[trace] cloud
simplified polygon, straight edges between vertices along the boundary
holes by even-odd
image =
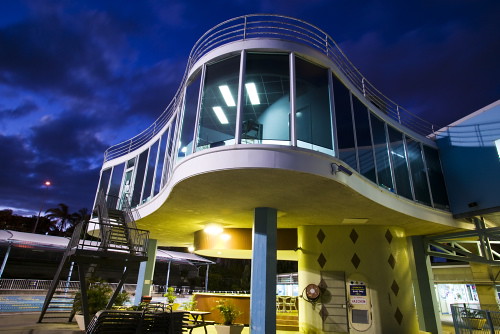
[[[0,109],[0,120],[5,118],[16,119],[29,115],[34,112],[38,110],[38,106],[32,101],[28,99],[24,99],[26,100],[20,101],[20,105],[16,106],[12,108],[6,108]]]

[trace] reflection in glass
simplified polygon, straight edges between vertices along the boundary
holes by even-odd
[[[369,120],[369,113],[367,107],[354,96],[353,97],[353,107],[356,129],[357,148],[359,165],[361,174],[376,183],[376,174],[371,134]]]
[[[207,66],[206,71],[199,122],[198,126],[197,151],[209,148],[231,144],[234,144],[236,119],[236,107],[240,61],[241,56],[235,56]]]
[[[201,79],[200,78],[200,74],[198,74],[198,77],[187,87],[185,96],[184,111],[182,122],[179,145],[178,148],[177,161],[179,162],[185,157],[189,155],[193,152],[193,141],[194,131],[196,119],[198,100],[199,91]]]
[[[154,173],[155,168],[157,159],[157,154],[159,142],[159,140],[158,140],[150,147],[150,151],[148,160],[148,164],[146,178],[144,185],[144,188],[142,198],[142,203],[149,201],[152,195],[151,193],[152,189]]]
[[[331,115],[329,103],[328,80],[328,70],[296,57],[295,67],[296,69],[296,126],[298,146],[322,152],[333,155],[333,145],[332,136]]]
[[[435,207],[446,209],[448,208],[448,198],[447,196],[444,178],[442,172],[438,151],[428,146],[424,145],[424,150],[425,160],[427,167],[429,180],[431,187],[432,197]]]
[[[379,185],[391,191],[394,191],[391,173],[386,136],[385,131],[385,123],[380,119],[372,114],[370,114],[370,118],[372,129],[374,147],[375,151],[375,155],[377,170],[378,181]]]
[[[154,196],[159,193],[161,185],[162,179],[163,170],[166,148],[168,141],[169,128],[162,135],[160,139],[160,151],[158,157],[158,161],[156,167],[155,178],[153,196]]]
[[[113,168],[109,168],[105,170],[104,170],[101,175],[100,183],[98,187],[99,192],[101,190],[103,190],[105,194],[106,193],[108,189],[109,181],[111,175],[112,169]]]
[[[408,153],[408,158],[410,166],[411,173],[416,201],[417,201],[430,206],[431,204],[430,197],[425,168],[423,161],[423,157],[421,148],[420,143],[416,141],[409,137],[406,137],[406,141]]]
[[[134,207],[138,205],[140,201],[142,189],[145,173],[146,165],[148,154],[149,148],[139,155],[139,160],[137,166],[137,170],[135,178],[132,197],[131,202],[131,207]]]
[[[121,163],[121,164],[114,166],[109,190],[108,195],[108,201],[111,200],[115,201],[116,205],[111,205],[110,207],[114,208],[118,208],[117,203],[118,198],[121,184],[123,176],[125,165],[125,163]]]
[[[396,189],[398,194],[403,196],[409,199],[413,199],[410,182],[408,168],[404,146],[403,138],[403,134],[392,127],[388,126],[388,131],[390,143],[390,150],[392,158],[394,172],[396,184]]]
[[[253,54],[251,53],[247,55],[244,97],[244,104],[242,122],[242,144],[264,143],[273,144],[281,144],[288,145],[290,137],[289,125],[290,103],[289,60],[287,55],[275,54]]]
[[[167,153],[165,157],[165,164],[164,173],[162,177],[163,183],[164,185],[170,174],[170,170],[175,161],[174,157],[172,155],[174,151],[175,136],[177,135],[178,117],[174,117],[174,119],[172,120],[170,129],[169,134],[169,138],[167,139],[168,143],[167,149]]]
[[[339,158],[351,166],[353,169],[358,170],[357,166],[355,145],[353,123],[351,105],[350,91],[344,86],[344,84],[333,75],[333,84],[335,107],[336,124],[337,132],[337,137],[339,153]]]

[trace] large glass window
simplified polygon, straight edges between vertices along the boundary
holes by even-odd
[[[113,171],[107,200],[108,202],[108,206],[112,207],[113,208],[118,208],[118,201],[121,183],[122,181],[125,166],[125,162],[120,164],[113,167]],[[110,201],[113,201],[114,204],[110,204]]]
[[[164,174],[162,178],[163,182],[164,185],[170,174],[170,169],[175,161],[173,160],[175,160],[172,155],[174,151],[174,148],[175,138],[177,134],[178,118],[180,118],[176,116],[172,121],[169,135],[167,149],[167,153],[165,159],[165,163]]]
[[[139,155],[139,161],[138,161],[133,190],[133,193],[131,201],[131,207],[134,207],[138,205],[140,201],[144,178],[149,148]]]
[[[407,150],[414,190],[415,200],[422,203],[430,206],[431,204],[429,191],[425,167],[424,165],[422,152],[420,143],[414,140],[409,137],[406,137]]]
[[[193,141],[194,131],[196,119],[198,100],[199,91],[201,79],[198,73],[198,77],[191,82],[188,86],[186,90],[184,105],[184,114],[183,114],[179,146],[178,147],[178,153],[177,157],[179,161],[193,152]]]
[[[157,154],[158,150],[159,140],[158,140],[150,147],[150,151],[148,160],[148,164],[146,178],[144,185],[144,188],[142,198],[142,203],[149,201],[152,195],[151,193],[152,191],[153,180],[154,174],[157,158]]]
[[[361,174],[376,183],[376,172],[373,152],[373,148],[370,128],[369,119],[369,113],[367,107],[354,96],[353,97],[353,107],[356,129],[357,148],[359,165]]]
[[[407,162],[403,139],[403,134],[395,129],[389,126],[388,131],[390,143],[390,150],[392,159],[395,178],[396,184],[396,189],[398,194],[410,199],[413,199],[410,182]]]
[[[100,185],[99,183],[98,190],[103,190],[105,194],[106,193],[108,189],[109,182],[112,170],[112,168],[109,168],[105,170],[101,173]]]
[[[372,114],[370,114],[370,118],[372,129],[373,139],[376,161],[378,181],[379,185],[393,192],[393,185],[389,158],[387,142],[385,130],[385,123],[380,119]]]
[[[242,138],[241,142],[250,144],[255,143],[282,144],[288,145],[290,138],[289,122],[290,114],[290,92],[289,69],[289,56],[280,54],[253,54],[251,53],[247,55],[245,85],[245,105],[243,110],[242,125]]]
[[[357,171],[357,166],[355,145],[353,123],[350,92],[344,85],[344,84],[333,75],[333,84],[335,107],[336,125],[339,154],[339,158]]]
[[[156,166],[155,178],[153,196],[157,195],[159,192],[161,188],[162,177],[164,165],[164,161],[168,139],[169,132],[170,128],[169,127],[162,135],[160,141],[160,148],[157,165]]]
[[[206,71],[198,129],[197,150],[201,150],[230,144],[234,144],[236,121],[236,117],[238,94],[238,87],[240,63],[240,56],[235,56],[207,66]]]
[[[331,114],[329,102],[328,79],[328,70],[301,59],[297,57],[296,62],[296,127],[298,143],[298,147],[303,147],[333,155],[333,148],[331,118]]]
[[[431,188],[432,196],[435,207],[446,209],[448,208],[448,199],[444,179],[442,172],[438,151],[430,147],[424,145],[424,149],[425,159],[427,166],[429,181]]]

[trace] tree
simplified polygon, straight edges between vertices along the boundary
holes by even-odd
[[[51,208],[46,211],[45,217],[56,220],[56,226],[61,234],[74,225],[73,214],[70,213],[67,205],[63,203],[59,203],[57,208]]]

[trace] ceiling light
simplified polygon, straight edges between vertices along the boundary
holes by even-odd
[[[220,239],[224,241],[229,241],[231,239],[231,235],[230,235],[226,233],[220,235]]]
[[[227,105],[227,106],[232,107],[236,105],[235,102],[235,101],[227,85],[221,85],[223,86],[219,86],[219,88],[224,99]]]
[[[187,146],[184,146],[181,150],[182,153],[186,153],[187,151]]]
[[[227,124],[229,123],[228,120],[221,107],[217,106],[216,105],[213,109],[218,119],[221,124]]]
[[[195,249],[194,246],[189,246],[188,249],[189,252],[192,253],[196,250]]]
[[[218,235],[222,233],[223,232],[223,228],[220,225],[216,224],[209,224],[204,228],[204,232],[211,235]]]
[[[256,105],[260,104],[260,100],[257,92],[256,85],[253,83],[246,83],[245,85],[247,92],[249,98],[252,105]]]

